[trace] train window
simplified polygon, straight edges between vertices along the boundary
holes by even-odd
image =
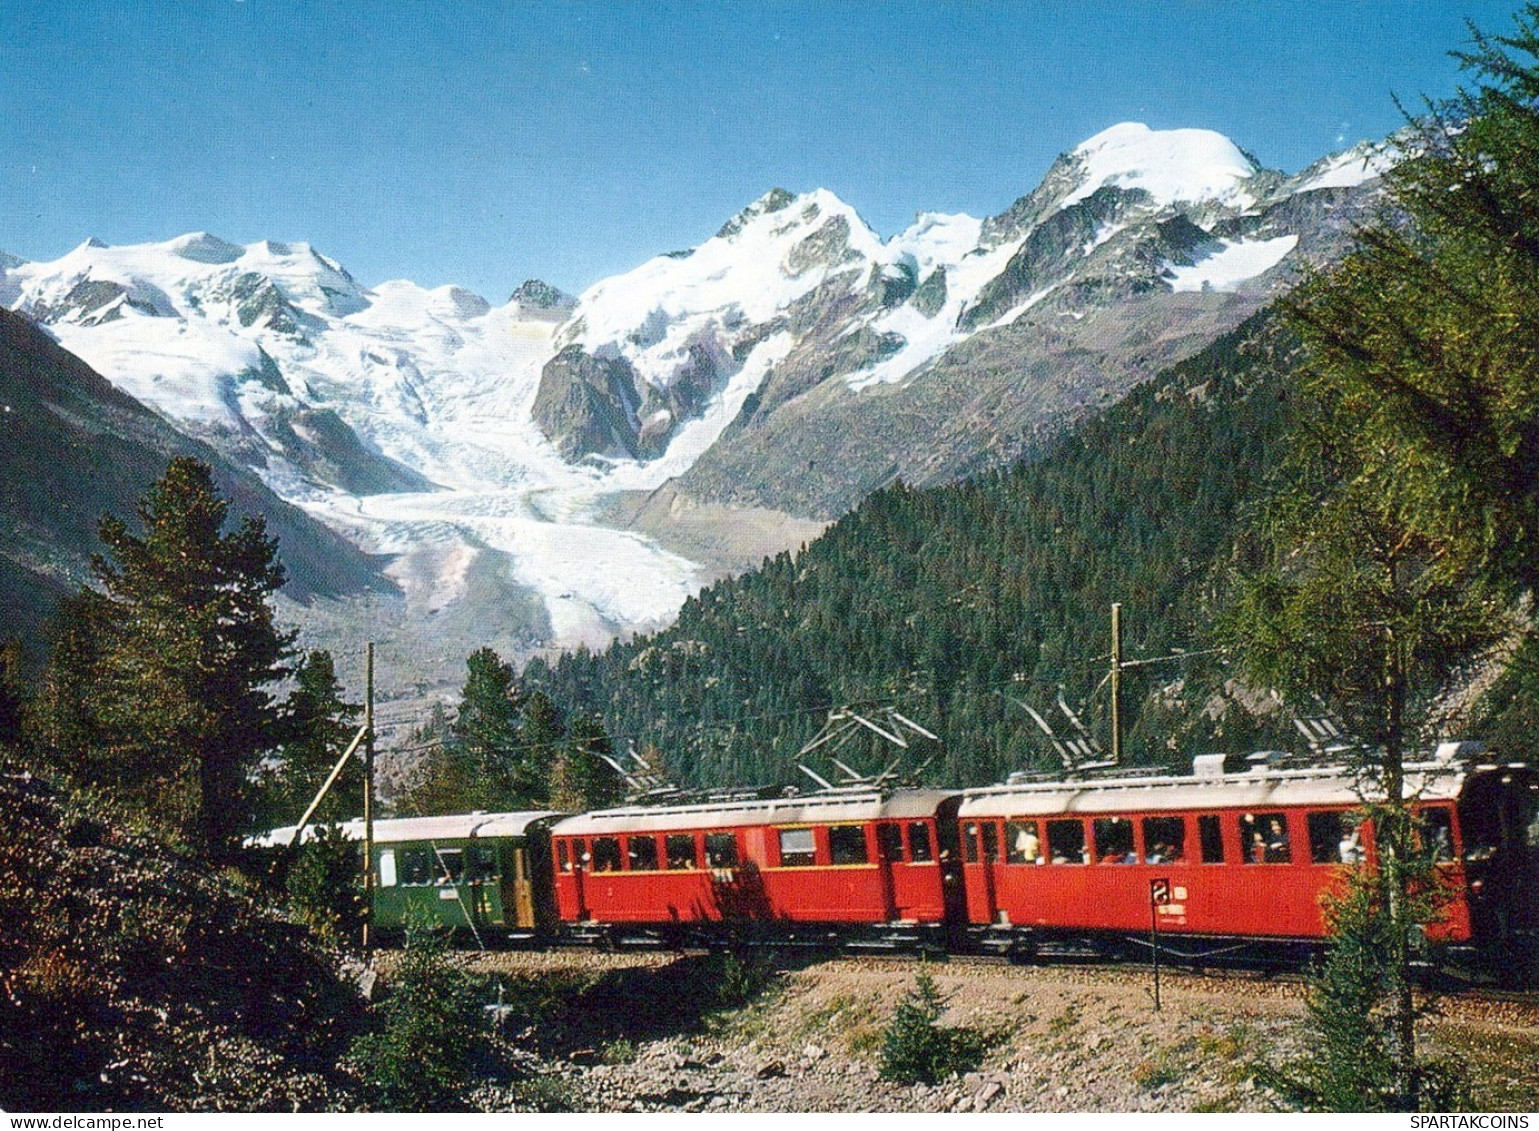
[[[708,866],[714,869],[724,869],[735,868],[738,864],[738,856],[735,836],[730,833],[706,834],[705,845]]]
[[[497,872],[496,856],[492,847],[485,845],[471,845],[465,851],[465,883],[483,883],[495,879]]]
[[[990,821],[982,824],[982,851],[984,861],[990,863],[997,862],[999,858],[998,835],[998,827],[996,822]]]
[[[595,837],[592,841],[592,871],[597,872],[615,872],[621,869],[621,853],[619,837]]]
[[[903,862],[903,851],[901,829],[899,825],[891,823],[882,823],[877,826],[877,837],[879,853],[882,860],[889,862]]]
[[[1005,835],[1007,863],[1037,865],[1042,862],[1037,822],[1033,820],[1015,820],[1006,822]]]
[[[627,843],[629,867],[633,871],[655,871],[658,867],[657,843],[655,836],[629,836]]]
[[[464,882],[464,862],[462,850],[455,848],[435,849],[436,859],[433,882],[440,885],[458,885]]]
[[[432,883],[434,871],[433,853],[427,848],[413,848],[402,851],[401,870],[401,881],[403,885],[418,886]]]
[[[1293,861],[1286,814],[1281,812],[1245,814],[1240,817],[1241,842],[1245,849],[1245,858],[1247,863],[1287,864]]]
[[[1435,806],[1421,810],[1417,815],[1416,832],[1420,845],[1433,862],[1446,862],[1454,860],[1451,811],[1446,806]]]
[[[1120,864],[1138,862],[1134,846],[1133,826],[1129,817],[1097,818],[1093,823],[1095,846],[1095,859],[1102,863]]]
[[[696,842],[694,834],[672,834],[665,837],[666,862],[668,870],[689,870],[697,867]]]
[[[979,825],[975,823],[964,826],[963,845],[964,862],[969,863],[976,863],[978,859],[978,849],[977,842],[979,830]]]
[[[909,858],[911,862],[929,862],[934,860],[933,846],[929,826],[923,822],[911,822],[908,828]]]
[[[391,849],[382,849],[379,856],[378,868],[379,884],[383,887],[391,887],[396,885],[397,879],[395,850]]]
[[[1361,848],[1356,824],[1347,813],[1339,812],[1310,812],[1306,817],[1310,848],[1310,862],[1317,864],[1355,864],[1361,861]]]
[[[1216,815],[1202,815],[1197,818],[1202,862],[1206,864],[1221,864],[1225,862],[1224,849],[1220,818]]]
[[[796,828],[779,830],[780,856],[781,865],[787,867],[799,867],[812,866],[815,862],[814,830],[810,828]]]
[[[1142,823],[1145,851],[1145,862],[1150,864],[1173,863],[1185,863],[1186,822],[1182,817],[1145,817]]]
[[[557,843],[557,855],[559,870],[562,872],[570,872],[572,868],[571,854],[568,842],[560,839]]]
[[[1056,820],[1047,822],[1050,861],[1055,864],[1076,864],[1089,862],[1086,851],[1083,823],[1078,820]]]
[[[831,861],[835,866],[864,864],[868,862],[867,848],[864,825],[840,825],[829,827],[829,834]]]

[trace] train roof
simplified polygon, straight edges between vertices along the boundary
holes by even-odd
[[[1374,798],[1371,782],[1347,766],[1329,766],[1300,769],[1257,769],[1236,773],[1210,773],[1191,776],[1153,775],[1143,777],[1037,782],[965,790],[959,817],[981,817],[1176,811],[1311,806],[1358,806]],[[1470,774],[1495,767],[1473,767],[1446,760],[1406,765],[1405,795],[1415,801],[1432,802],[1457,800]]]
[[[554,811],[521,811],[496,813],[477,813],[440,816],[376,819],[372,825],[375,844],[385,844],[437,840],[481,839],[496,837],[521,837],[536,822],[562,815]],[[292,843],[296,826],[284,826],[249,841],[252,847],[276,847]],[[364,824],[361,818],[354,818],[336,826],[345,838],[355,840],[364,840]],[[308,842],[317,835],[317,825],[306,826],[303,841]]]
[[[696,830],[750,826],[850,822],[931,817],[945,800],[958,796],[957,791],[933,790],[900,790],[887,794],[874,790],[835,791],[770,799],[653,807],[636,806],[586,813],[561,820],[552,827],[552,835],[592,835]]]

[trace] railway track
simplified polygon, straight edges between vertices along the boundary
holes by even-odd
[[[1020,964],[1000,956],[971,954],[924,956],[900,952],[857,953],[795,951],[783,952],[786,971],[836,965],[846,969],[880,972],[926,967],[951,976],[969,977],[972,971],[993,976],[1012,970],[1024,979],[1046,975],[1063,982],[1090,985],[1142,986],[1151,980],[1151,966],[1135,962],[1086,959]],[[543,971],[619,969],[666,966],[683,957],[700,957],[710,952],[703,949],[634,949],[614,952],[582,947],[565,947],[542,950],[479,951],[468,955],[470,968],[482,973],[535,974]],[[1308,977],[1299,971],[1161,965],[1161,977],[1168,990],[1228,997],[1303,998]],[[1445,977],[1418,988],[1424,1005],[1432,1015],[1461,1016],[1473,1009],[1495,1010],[1504,1024],[1539,1029],[1539,990],[1508,990],[1457,982]]]

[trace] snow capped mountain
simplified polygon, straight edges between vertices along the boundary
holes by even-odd
[[[540,367],[571,300],[546,284],[531,280],[501,308],[459,287],[422,288],[399,280],[364,289],[337,263],[306,245],[265,241],[243,247],[197,232],[161,243],[110,248],[92,239],[52,263],[14,263],[0,271],[0,301],[41,324],[59,343],[175,426],[256,471],[269,487],[371,554],[388,557],[387,574],[401,590],[396,602],[374,603],[356,619],[386,619],[401,651],[441,651],[449,677],[470,648],[491,640],[511,654],[542,644],[603,643],[618,631],[667,619],[701,581],[696,565],[638,535],[597,524],[588,517],[601,495],[596,473],[566,465],[530,421]],[[301,619],[331,616],[325,608],[297,612]]]
[[[205,232],[124,248],[90,240],[49,264],[0,256],[0,302],[41,324],[58,342],[178,428],[254,470],[273,491],[377,556],[401,591],[394,604],[304,613],[320,635],[364,619],[395,640],[403,666],[419,672],[429,652],[452,679],[469,648],[487,642],[507,653],[604,641],[617,632],[665,621],[708,576],[802,541],[873,489],[895,479],[935,483],[1009,460],[1235,325],[1290,283],[1298,266],[1339,256],[1392,158],[1367,147],[1326,159],[1293,177],[1263,169],[1221,134],[1120,123],[1062,155],[1036,189],[993,218],[921,212],[906,230],[884,239],[832,191],[769,191],[693,250],[660,256],[571,298],[533,279],[499,307],[459,287],[424,288],[401,280],[364,288],[338,263],[304,243],[233,244]]]
[[[1117,124],[1080,144],[1067,156],[1080,177],[1080,185],[1060,201],[1059,208],[1069,207],[1104,187],[1147,193],[1151,204],[1162,206],[1209,201],[1242,208],[1256,202],[1246,185],[1260,170],[1258,165],[1221,134],[1201,129],[1152,130],[1141,122]]]
[[[1122,390],[1253,312],[1293,278],[1296,265],[1339,256],[1387,160],[1365,152],[1342,155],[1291,178],[1262,168],[1229,140],[1206,129],[1159,130],[1123,122],[1062,155],[1037,189],[994,218],[920,214],[911,228],[884,240],[833,193],[770,191],[694,250],[660,257],[581,294],[542,376],[534,419],[566,458],[596,465],[665,466],[695,498],[832,517],[897,475],[921,483],[956,474],[984,449],[1006,459],[1024,449],[1050,416],[1072,416],[1106,389]],[[958,403],[962,370],[975,382],[982,363],[995,404]],[[1044,396],[1041,368],[1058,359],[1071,374],[1066,386]]]

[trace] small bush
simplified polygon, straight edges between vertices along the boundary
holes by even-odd
[[[364,914],[364,902],[360,876],[360,855],[356,842],[346,840],[336,827],[321,826],[314,839],[301,847],[287,875],[285,886],[291,914],[325,943],[335,946],[347,946],[360,938]]]
[[[380,1029],[355,1041],[350,1058],[363,1078],[371,1109],[406,1112],[468,1110],[466,1097],[475,1065],[486,1055],[487,1035],[481,1023],[479,995],[475,984],[448,952],[447,942],[423,921],[408,923],[404,955],[388,995],[376,1009]]]
[[[767,988],[774,979],[774,963],[771,957],[761,952],[730,950],[714,963],[715,987],[715,1004],[717,1008],[726,1009],[738,1008],[749,1003]]]
[[[990,1042],[989,1036],[977,1030],[963,1027],[942,1027],[937,1023],[945,1008],[945,1000],[929,974],[919,973],[915,987],[898,1007],[882,1038],[880,1076],[900,1084],[934,1084],[945,1078],[976,1069],[981,1062]]]

